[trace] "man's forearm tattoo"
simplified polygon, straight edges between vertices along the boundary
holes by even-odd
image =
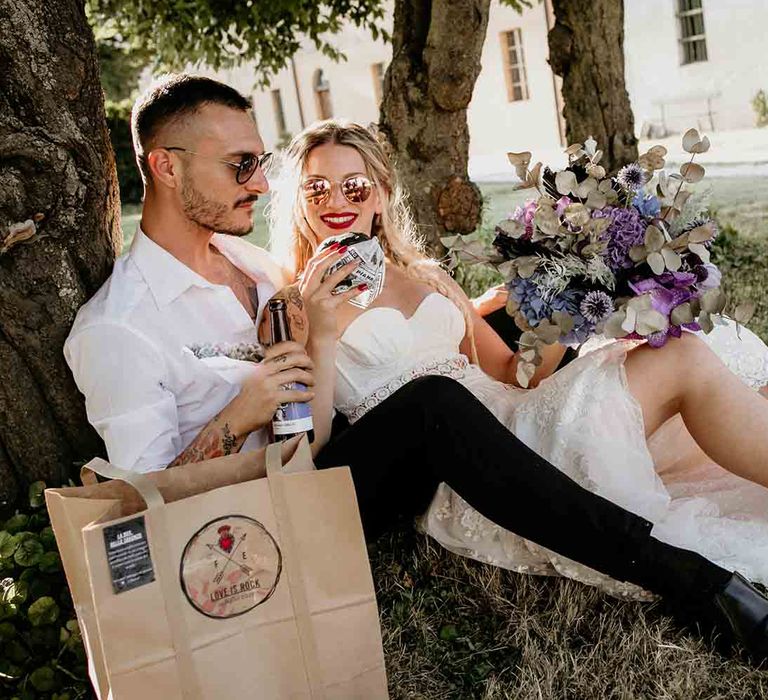
[[[244,436],[240,438],[232,432],[228,423],[224,421],[223,425],[219,425],[220,418],[218,414],[209,424],[204,427],[198,435],[185,450],[176,457],[168,466],[170,467],[199,462],[231,454],[238,451],[244,441]]]
[[[222,431],[222,445],[225,456],[226,455],[232,454],[235,449],[237,439],[235,435],[231,433],[228,422],[223,424]]]

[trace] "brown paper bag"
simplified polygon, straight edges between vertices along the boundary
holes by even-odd
[[[96,459],[87,466],[94,472],[123,480],[46,491],[46,500],[89,657],[91,676],[99,697],[121,700],[336,698],[387,698],[387,691],[377,605],[349,468],[314,470],[306,438],[281,445],[285,467],[281,466],[281,446],[148,474],[124,472]]]

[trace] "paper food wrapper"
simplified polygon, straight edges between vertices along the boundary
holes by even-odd
[[[348,233],[327,239],[319,246],[319,251],[327,249],[330,245],[337,243],[348,248],[344,255],[330,267],[325,277],[329,276],[348,263],[359,260],[360,264],[354,271],[335,287],[335,293],[341,293],[361,284],[368,284],[368,289],[357,296],[349,300],[349,303],[359,308],[366,309],[382,291],[385,279],[385,263],[384,254],[377,238],[367,236],[361,233]]]

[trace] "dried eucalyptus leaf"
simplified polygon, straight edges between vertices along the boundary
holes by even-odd
[[[559,326],[551,324],[548,320],[543,320],[535,329],[535,333],[544,343],[550,345],[556,342],[560,336],[560,330]]]
[[[575,203],[567,206],[564,212],[564,217],[568,223],[574,226],[583,226],[589,222],[591,218],[589,210],[582,203]]]
[[[570,145],[565,151],[565,155],[572,156],[578,157],[583,154],[584,146],[579,143]]]
[[[666,330],[668,327],[668,319],[661,313],[652,308],[639,313],[637,319],[635,331],[643,336]]]
[[[531,152],[519,152],[521,153],[508,152],[507,156],[511,164],[514,166],[516,174],[520,180],[525,180],[527,176],[528,168],[532,156]]]
[[[520,353],[520,359],[526,362],[533,363],[537,356],[536,349],[528,349]]]
[[[699,142],[692,147],[691,153],[700,154],[707,152],[709,149],[711,144],[707,136],[703,136]]]
[[[573,317],[564,312],[557,311],[552,314],[552,322],[559,327],[562,335],[566,335],[573,330],[575,323]]]
[[[756,311],[756,304],[753,302],[744,302],[736,307],[734,314],[734,320],[743,325],[749,323]]]
[[[682,265],[682,260],[681,256],[669,247],[665,247],[660,251],[667,269],[671,271],[678,271]]]
[[[698,317],[698,322],[703,332],[707,333],[711,333],[714,328],[714,324],[713,324],[709,313],[703,310]]]
[[[525,224],[515,220],[508,219],[501,221],[497,224],[497,228],[501,230],[505,234],[516,239],[521,237],[525,234],[526,230]]]
[[[593,209],[603,209],[607,204],[607,197],[603,193],[596,189],[591,191],[590,192],[585,203],[588,208]],[[602,219],[598,220],[607,222],[606,227],[610,224],[610,219]]]
[[[621,325],[622,329],[627,333],[631,333],[635,330],[635,326],[637,321],[638,313],[636,309],[629,305],[628,305],[625,311],[625,317]]]
[[[589,176],[593,177],[598,180],[605,178],[606,172],[604,167],[593,163],[586,166],[586,171]]]
[[[540,261],[536,256],[523,256],[516,259],[516,267],[518,275],[522,278],[527,279],[531,277],[535,273]]]
[[[584,148],[586,152],[589,156],[594,156],[596,152],[597,142],[591,134],[586,140],[584,144]]]
[[[688,246],[689,251],[694,254],[700,258],[702,262],[706,264],[710,262],[710,252],[703,244],[697,243],[690,243]]]
[[[715,288],[706,291],[700,298],[701,307],[703,311],[709,314],[719,314],[724,310],[727,300],[724,292],[719,288]]]
[[[661,253],[657,252],[652,252],[647,257],[646,261],[656,275],[660,275],[664,272],[666,265],[664,258]]]
[[[705,174],[705,170],[704,167],[697,163],[685,163],[680,167],[680,172],[686,183],[693,184],[702,180]]]
[[[629,256],[631,260],[637,263],[645,260],[648,254],[648,252],[645,245],[639,245],[635,246],[632,246],[629,251]]]
[[[603,332],[607,337],[614,338],[621,338],[626,336],[628,332],[624,330],[623,323],[626,317],[625,311],[620,310],[615,312],[609,317],[604,326]]]
[[[660,251],[666,242],[666,238],[663,232],[656,225],[649,225],[646,230],[644,240],[646,248],[650,251]]]
[[[528,174],[527,183],[532,187],[537,187],[541,179],[541,172],[543,165],[541,162],[537,162],[535,166],[530,170]]]
[[[519,347],[524,348],[535,348],[538,344],[539,340],[537,335],[532,331],[524,331],[521,335],[518,341]]]
[[[556,187],[559,193],[565,195],[572,194],[576,188],[578,183],[575,174],[570,171],[561,171],[556,174],[555,181]]]
[[[707,223],[694,228],[687,233],[687,238],[690,243],[704,243],[712,239],[714,233],[712,229],[711,224]]]
[[[671,324],[678,326],[685,324],[691,323],[694,321],[694,317],[690,303],[686,302],[673,309],[670,315]]]
[[[532,363],[520,362],[519,360],[516,370],[516,378],[520,387],[527,388],[531,380],[535,373],[536,368]]]
[[[590,192],[597,189],[598,183],[596,179],[592,177],[588,177],[580,183],[577,184],[575,192],[576,195],[581,198],[586,198]]]
[[[694,148],[701,141],[699,133],[695,128],[690,128],[683,136],[682,141],[682,145],[684,150],[689,153],[694,153]]]

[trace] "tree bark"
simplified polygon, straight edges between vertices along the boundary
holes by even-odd
[[[637,159],[638,155],[633,116],[624,78],[624,10],[622,0],[552,0],[555,22],[548,36],[550,55],[549,62],[554,72],[563,78],[562,92],[564,103],[563,113],[568,143],[582,143],[592,134],[604,154],[601,164],[610,172],[614,172],[623,165]]]
[[[393,58],[386,73],[380,119],[380,126],[389,143],[401,183],[409,194],[413,213],[420,233],[425,237],[432,252],[439,255],[445,252],[439,237],[453,233],[471,233],[480,223],[482,199],[479,189],[468,178],[467,169],[469,141],[467,110],[481,66],[481,57],[488,21],[490,0],[395,0],[393,42]]]
[[[43,478],[49,485],[59,485],[72,471],[73,464],[102,452],[103,446],[87,421],[83,403],[62,356],[62,347],[78,309],[108,276],[120,245],[119,198],[114,161],[106,123],[93,35],[86,21],[83,0],[0,0],[0,235],[0,502],[12,500],[32,481]]]

